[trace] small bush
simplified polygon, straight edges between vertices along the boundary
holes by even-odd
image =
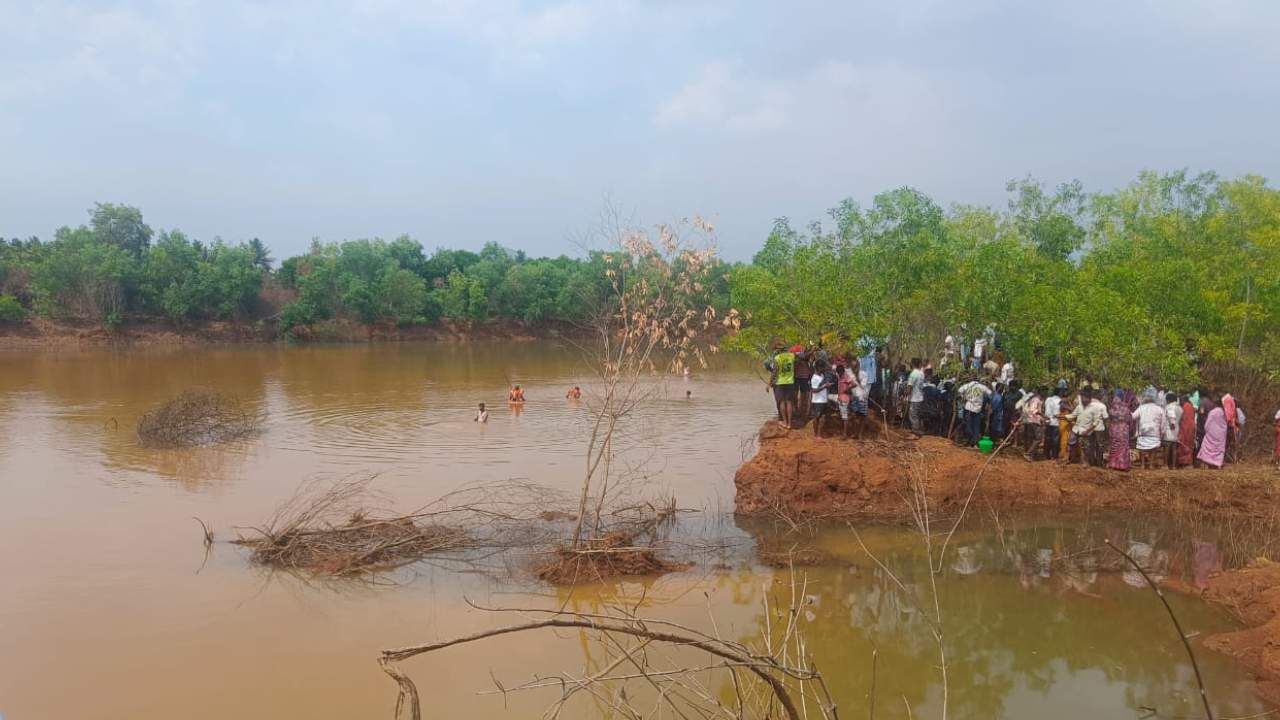
[[[23,321],[26,316],[26,311],[16,297],[9,295],[0,295],[0,323],[18,323]]]
[[[234,397],[215,392],[189,390],[142,416],[137,424],[137,434],[144,445],[152,447],[190,447],[220,443],[252,434],[260,428],[260,418],[246,410]]]

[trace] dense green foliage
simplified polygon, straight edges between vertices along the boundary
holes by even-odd
[[[431,323],[442,319],[465,324],[495,318],[509,318],[532,324],[555,322],[573,323],[585,318],[588,306],[584,301],[602,292],[603,271],[596,253],[582,261],[565,257],[531,259],[490,242],[479,253],[442,249],[427,257],[419,243],[403,236],[393,241],[363,240],[314,245],[307,255],[286,259],[277,275],[284,285],[297,289],[297,299],[285,307],[281,324],[287,327],[339,316],[351,316],[367,323]]]
[[[1077,182],[1049,191],[1030,179],[1010,183],[1007,211],[959,205],[946,210],[918,191],[906,187],[880,194],[866,210],[848,199],[832,210],[830,228],[816,222],[801,234],[780,218],[751,264],[737,268],[732,276],[732,304],[748,318],[748,327],[733,341],[739,348],[760,351],[772,340],[887,338],[894,356],[938,356],[945,335],[995,324],[1006,348],[1028,377],[1044,379],[1063,373],[1088,372],[1123,383],[1156,379],[1170,383],[1192,382],[1203,362],[1235,360],[1273,370],[1280,359],[1280,193],[1255,176],[1225,182],[1212,175],[1143,174],[1131,185],[1110,194],[1085,194]]]
[[[0,323],[16,323],[22,321],[26,315],[26,311],[16,297],[9,295],[0,295]]]
[[[333,318],[372,324],[409,325],[447,321],[465,326],[492,319],[509,319],[532,325],[586,323],[608,295],[605,254],[593,251],[584,258],[532,258],[490,242],[479,251],[440,249],[428,255],[421,244],[405,235],[391,241],[363,239],[332,243],[314,242],[306,254],[285,259],[273,273],[269,249],[257,237],[245,244],[199,243],[176,229],[154,234],[137,209],[125,206],[97,205],[91,212],[91,225],[59,229],[50,243],[37,240],[0,242],[0,293],[16,296],[23,306],[54,318],[114,324],[130,319],[164,318],[178,325],[214,319],[277,319],[281,332]],[[716,264],[699,300],[725,310],[729,294],[727,265]],[[272,289],[275,305],[263,298]]]

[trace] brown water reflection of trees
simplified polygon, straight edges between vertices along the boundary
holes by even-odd
[[[951,688],[950,706],[953,717],[1001,717],[1043,705],[1040,717],[1067,717],[1083,708],[1109,712],[1153,706],[1163,715],[1193,715],[1198,708],[1195,681],[1183,650],[1155,598],[1138,578],[1129,578],[1102,542],[1105,537],[1127,548],[1143,548],[1149,572],[1194,583],[1216,569],[1254,557],[1272,534],[1234,524],[1176,519],[1092,518],[1052,523],[1023,522],[972,528],[956,535],[957,548],[939,583]],[[878,652],[877,717],[906,717],[904,697],[919,717],[938,709],[937,652],[927,619],[919,609],[928,600],[928,569],[918,538],[904,529],[883,527],[863,532],[876,555],[898,576],[906,590],[848,544],[837,529],[818,533],[811,541],[840,558],[834,566],[797,569],[810,577],[813,597],[805,630],[819,667],[831,680],[843,712],[863,713],[869,692],[873,648]],[[1262,708],[1237,670],[1223,658],[1201,650],[1201,665],[1207,664],[1210,697],[1221,715],[1244,715]],[[1192,598],[1176,595],[1171,601],[1188,630],[1205,635],[1231,627],[1226,617]],[[733,600],[758,607],[759,587],[747,584]],[[1122,695],[1124,707],[1107,707],[1108,698]],[[1064,692],[1080,693],[1067,707],[1061,703]],[[1246,547],[1238,541],[1249,536],[1261,539]],[[757,612],[754,625],[764,622]]]

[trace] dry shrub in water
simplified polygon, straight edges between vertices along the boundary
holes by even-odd
[[[577,550],[564,547],[558,548],[551,559],[537,566],[534,571],[537,577],[554,585],[573,585],[597,582],[620,577],[651,576],[688,569],[689,564],[660,558],[652,547],[632,546],[630,538],[620,533],[611,533],[600,538],[591,540]]]
[[[238,400],[232,396],[212,391],[189,390],[143,415],[137,424],[137,433],[143,444],[154,447],[190,447],[220,443],[248,435],[258,431],[260,418],[246,410]]]
[[[252,560],[260,564],[285,569],[305,570],[316,574],[341,575],[388,569],[414,562],[431,553],[462,548],[467,545],[468,537],[464,531],[446,526],[420,524],[406,517],[361,521],[358,517],[343,525],[324,528],[291,530],[277,536],[266,536],[236,541],[252,549]]]
[[[238,538],[235,543],[250,548],[253,562],[277,569],[302,571],[318,575],[348,575],[390,569],[415,562],[432,553],[463,549],[471,545],[471,537],[466,530],[439,522],[439,516],[451,511],[424,512],[395,516],[379,516],[368,508],[373,496],[368,487],[373,477],[364,477],[329,483],[316,481],[306,484],[282,506],[265,526],[251,529],[255,536]]]
[[[647,502],[621,508],[595,520],[590,524],[603,529],[598,535],[582,539],[575,545],[559,545],[551,552],[551,557],[536,564],[532,570],[539,579],[555,585],[572,585],[596,582],[622,577],[651,576],[688,569],[691,564],[660,557],[657,545],[663,532],[672,527],[679,511],[673,496],[658,504]]]

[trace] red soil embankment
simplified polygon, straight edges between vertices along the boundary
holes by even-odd
[[[925,477],[928,497],[934,508],[953,507],[964,502],[989,457],[939,437],[928,436],[916,439],[908,433],[879,429],[861,441],[814,436],[810,429],[787,431],[771,421],[760,430],[758,451],[735,473],[736,512],[743,515],[781,513],[791,517],[899,517],[908,514],[913,474]],[[974,501],[1001,510],[1028,508],[1073,510],[1092,509],[1163,512],[1210,512],[1241,517],[1271,517],[1280,497],[1280,472],[1261,464],[1233,465],[1224,470],[1136,470],[1126,473],[1049,461],[1027,462],[1016,448],[1007,448],[991,461],[975,490]]]
[[[1202,641],[1205,647],[1234,658],[1256,676],[1259,694],[1270,702],[1280,704],[1280,564],[1260,557],[1243,568],[1220,573],[1210,578],[1206,587],[1201,591],[1175,584],[1174,589],[1199,595],[1206,601],[1224,607],[1247,627],[1241,630],[1209,636]]]

